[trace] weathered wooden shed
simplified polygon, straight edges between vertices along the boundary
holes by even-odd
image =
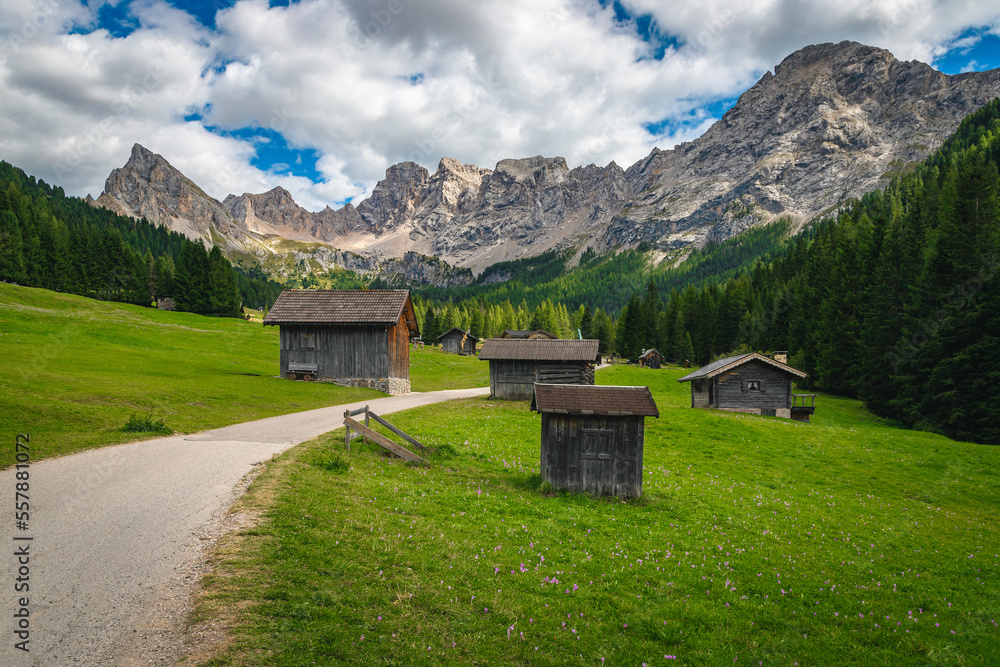
[[[599,340],[555,339],[505,339],[493,338],[485,340],[479,355],[480,360],[489,361],[491,397],[505,399],[523,400],[532,399],[534,382],[552,384],[594,384],[594,369],[599,360]]]
[[[500,338],[525,339],[558,339],[558,336],[544,330],[512,330],[506,329],[501,333]]]
[[[280,370],[282,377],[303,377],[328,381],[347,386],[369,387],[392,394],[408,393],[410,389],[409,372],[409,340],[420,333],[408,290],[326,290],[286,289],[281,293],[264,320],[264,325],[278,325],[280,330]]]
[[[652,348],[644,351],[639,358],[639,363],[640,367],[644,367],[652,369],[659,369],[664,359],[664,358],[656,349]]]
[[[804,378],[808,374],[759,353],[747,353],[720,359],[681,378],[678,382],[691,382],[692,408],[709,408],[796,419],[808,422],[814,408],[796,399],[815,395],[792,395],[792,384],[794,380]]]
[[[531,408],[541,413],[541,445],[540,468],[542,480],[550,483],[552,488],[627,498],[641,497],[644,433],[644,417],[649,416],[658,417],[659,413],[648,387],[564,385],[536,384]]]
[[[455,327],[437,337],[441,345],[442,351],[462,355],[474,355],[479,339],[468,332],[457,327]]]

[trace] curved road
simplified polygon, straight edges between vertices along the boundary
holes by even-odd
[[[5,503],[5,545],[0,566],[0,611],[4,619],[0,626],[0,666],[114,665],[145,610],[157,602],[155,590],[166,585],[195,533],[232,502],[234,486],[258,463],[299,443],[343,425],[343,411],[369,405],[379,415],[442,401],[488,394],[488,388],[408,394],[290,414],[188,435],[181,435],[103,448],[30,465],[31,530],[19,532],[14,528],[15,470],[0,472],[0,498]],[[15,649],[18,601],[23,595],[29,599],[29,653]],[[29,593],[14,592],[19,566],[16,551],[28,547]],[[12,538],[30,536],[31,542]]]

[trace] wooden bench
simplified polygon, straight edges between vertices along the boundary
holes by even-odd
[[[287,366],[287,374],[290,379],[315,380],[317,376],[318,369],[318,365],[315,363],[289,362]]]

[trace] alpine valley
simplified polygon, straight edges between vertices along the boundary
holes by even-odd
[[[260,262],[268,273],[281,278],[301,269],[325,271],[337,266],[367,275],[400,276],[408,283],[446,287],[467,284],[490,265],[552,251],[600,254],[623,248],[651,248],[657,259],[681,257],[689,249],[724,240],[787,215],[793,232],[818,216],[885,184],[890,178],[922,161],[956,129],[962,119],[1000,94],[1000,70],[946,75],[919,61],[901,62],[888,51],[851,42],[810,46],[793,53],[759,80],[702,137],[669,150],[654,149],[646,158],[624,169],[616,163],[570,168],[562,157],[503,159],[491,169],[442,158],[434,174],[412,161],[394,165],[361,204],[312,212],[303,209],[285,189],[213,199],[163,158],[136,144],[127,163],[108,177],[103,193],[91,204],[160,224],[221,249],[236,262]]]

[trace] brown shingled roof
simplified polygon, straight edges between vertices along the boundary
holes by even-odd
[[[407,323],[412,332],[418,331],[408,290],[334,290],[284,289],[264,319],[264,325],[299,324],[365,325],[394,325],[405,312]]]
[[[547,384],[535,383],[531,408],[541,413],[554,413],[580,415],[632,416],[648,416],[659,417],[659,412],[648,387],[628,386]]]
[[[599,353],[599,341],[590,339],[581,340],[571,339],[509,339],[491,338],[484,342],[479,356],[479,360],[520,360],[543,361],[584,361],[593,362],[597,360]]]

